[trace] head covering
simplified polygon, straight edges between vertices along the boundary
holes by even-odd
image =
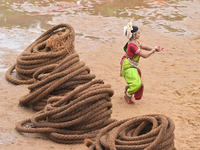
[[[137,26],[133,26],[132,23],[132,21],[131,21],[127,24],[128,25],[124,27],[124,35],[126,35],[128,39],[131,39],[132,37],[132,33],[136,33],[139,29]]]

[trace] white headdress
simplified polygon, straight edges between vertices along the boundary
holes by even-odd
[[[127,24],[128,25],[124,27],[124,35],[126,35],[129,40],[132,36],[131,30],[133,30],[132,25],[132,21],[131,21]]]

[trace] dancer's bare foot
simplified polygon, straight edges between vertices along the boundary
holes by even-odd
[[[124,97],[127,103],[130,104],[136,104],[130,99],[132,98],[127,98],[126,95]]]

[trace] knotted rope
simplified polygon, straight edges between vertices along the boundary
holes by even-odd
[[[173,121],[169,118],[165,116],[157,114],[153,114],[151,115],[146,115],[132,118],[124,120],[114,122],[101,130],[97,136],[96,141],[92,143],[90,140],[86,141],[86,145],[90,148],[87,150],[175,150],[174,145],[174,134],[173,132],[175,128]]]
[[[115,120],[110,119],[112,112],[111,107],[112,109],[111,97],[114,93],[110,86],[111,85],[105,85],[102,80],[97,80],[97,79],[89,82],[85,84],[79,86],[72,91],[67,93],[65,96],[52,97],[48,99],[47,104],[44,109],[35,114],[32,118],[26,119],[22,121],[17,124],[16,128],[19,132],[30,133],[45,133],[48,138],[56,142],[72,144],[73,143],[82,143],[87,138],[94,139],[99,131],[99,130],[113,122]],[[26,128],[28,124],[28,128]]]
[[[60,24],[58,25],[53,27],[45,32],[37,39],[27,48],[17,57],[17,61],[13,66],[8,69],[5,76],[8,81],[14,84],[29,84],[34,83],[33,74],[39,69],[44,66],[46,66],[50,64],[57,64],[67,56],[75,52],[74,47],[75,34],[74,30],[71,25],[67,24]],[[12,72],[16,69],[18,77],[20,78],[15,78],[11,76]]]

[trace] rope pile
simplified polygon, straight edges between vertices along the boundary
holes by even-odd
[[[111,108],[112,108],[111,98],[114,93],[110,85],[105,85],[103,81],[95,79],[95,75],[90,74],[90,67],[85,66],[85,62],[79,60],[79,55],[73,50],[74,33],[73,29],[70,25],[61,24],[51,29],[40,37],[23,52],[17,60],[15,67],[20,77],[28,80],[12,80],[7,76],[9,80],[16,84],[25,83],[33,83],[27,87],[30,91],[28,95],[21,97],[19,101],[20,105],[31,106],[38,111],[33,117],[23,120],[16,125],[16,131],[27,133],[43,133],[50,139],[56,142],[61,143],[73,144],[74,143],[82,143],[87,138],[94,139],[99,131],[106,126],[115,121],[114,119],[110,119],[112,112]],[[66,27],[69,29],[62,29],[62,34],[61,31],[54,31],[61,27]],[[51,58],[57,54],[62,54],[54,59]],[[45,63],[49,60],[52,63]],[[28,66],[22,66],[22,64],[26,64]],[[44,58],[44,55],[48,55],[49,56]],[[31,68],[33,66],[36,68]]]
[[[112,109],[111,97],[114,93],[110,86],[111,85],[105,85],[102,80],[98,79],[89,82],[85,84],[79,86],[72,91],[68,93],[64,96],[54,97],[48,99],[46,107],[42,110],[36,113],[32,118],[26,119],[22,121],[17,124],[16,128],[19,132],[30,133],[45,133],[48,138],[56,142],[61,143],[71,144],[76,143],[83,143],[86,138],[90,138],[91,139],[95,138],[100,129],[101,129],[115,121],[110,119],[112,112],[111,107]]]
[[[95,75],[91,74],[90,75],[90,71],[89,67],[85,66],[85,62],[79,61],[79,56],[77,53],[73,53],[67,57],[62,61],[58,64],[53,64],[43,67],[39,69],[33,74],[33,78],[36,82],[28,86],[29,91],[30,90],[29,94],[26,95],[20,98],[19,103],[20,101],[20,105],[32,106],[33,108],[34,109],[38,111],[44,109],[47,103],[47,100],[52,97],[57,96],[62,96],[73,90],[80,85],[90,82],[91,80],[95,78]]]
[[[45,32],[37,39],[17,57],[17,61],[13,66],[8,69],[5,76],[8,81],[14,84],[29,84],[34,83],[33,74],[39,69],[44,66],[52,64],[56,64],[63,60],[65,57],[75,52],[74,47],[75,33],[73,27],[68,24],[60,24],[58,25],[53,27]],[[11,75],[14,70],[16,70],[19,77],[20,78],[15,78],[11,76]]]
[[[114,122],[101,130],[97,136],[95,143],[89,140],[86,141],[86,145],[89,147],[88,150],[175,150],[174,143],[174,134],[173,132],[175,128],[173,121],[169,118],[165,116],[156,114],[151,114],[153,115],[146,115],[132,118],[124,120]]]

